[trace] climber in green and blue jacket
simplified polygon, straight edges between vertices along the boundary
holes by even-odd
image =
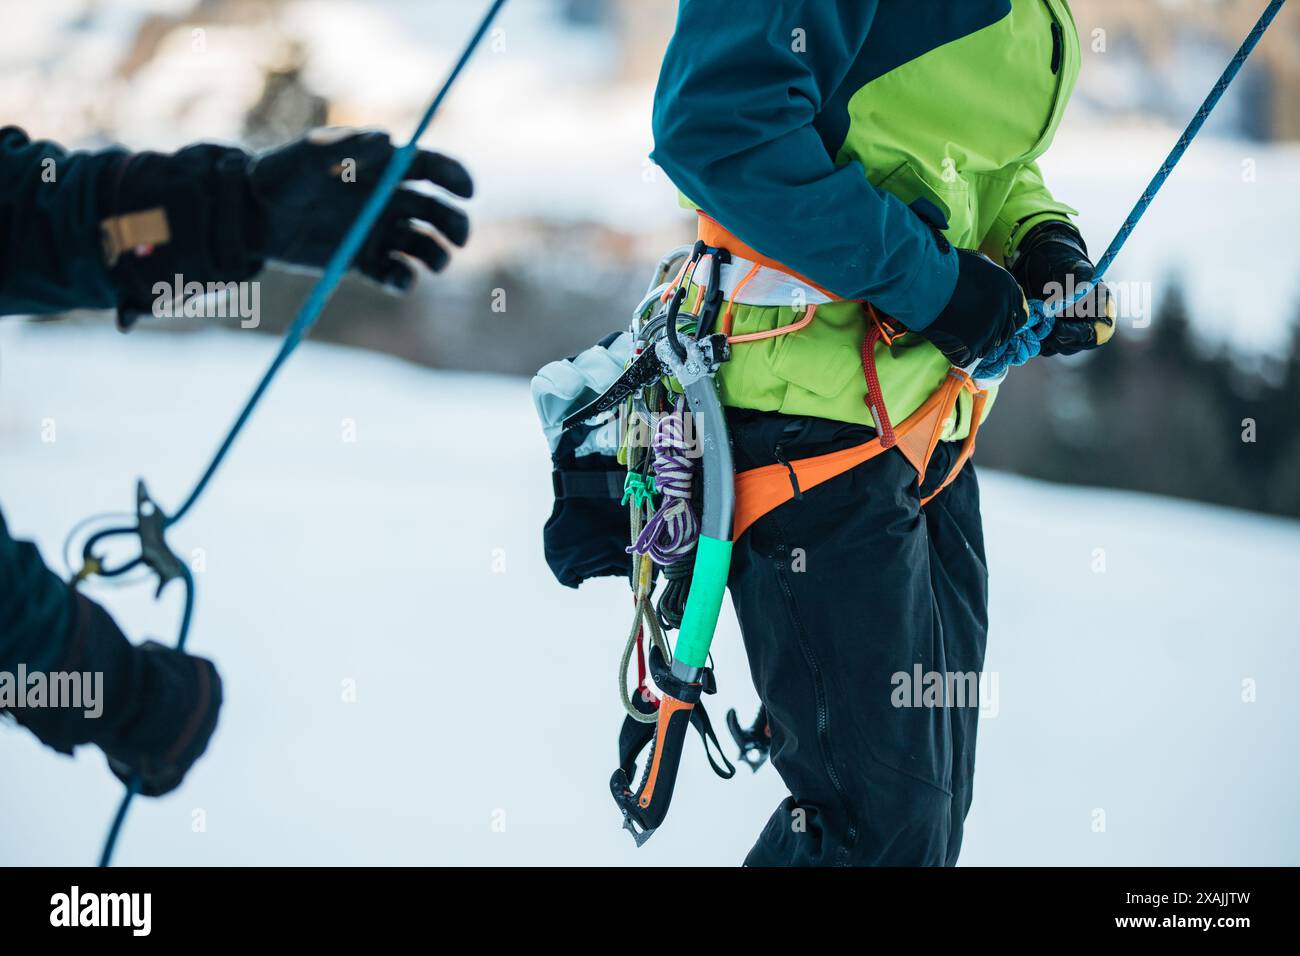
[[[1050,193],[1036,161],[1050,146],[1078,77],[1082,52],[1067,0],[732,0],[681,0],[677,28],[663,65],[654,109],[655,159],[693,205],[745,245],[834,297],[799,331],[738,345],[719,375],[740,471],[835,451],[871,440],[875,422],[866,404],[861,350],[869,321],[861,301],[888,315],[905,333],[876,345],[876,363],[889,418],[900,423],[922,406],[950,374],[999,350],[1028,319],[1027,302],[1094,275],[1084,241],[1069,219],[1075,211]],[[730,585],[771,737],[772,761],[791,791],[749,855],[754,864],[950,864],[956,861],[971,797],[977,704],[912,707],[900,703],[898,674],[978,674],[983,668],[987,623],[987,582],[975,471],[969,466],[931,502],[971,425],[972,395],[965,393],[922,479],[901,454],[885,453],[779,507],[758,521],[737,543]],[[1107,291],[1101,286],[1058,319],[1042,354],[1069,354],[1105,343],[1115,326]],[[790,326],[803,306],[732,303],[732,335],[750,335]]]

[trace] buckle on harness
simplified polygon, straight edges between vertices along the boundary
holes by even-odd
[[[886,316],[882,316],[878,309],[869,303],[864,303],[864,308],[868,317],[878,330],[880,339],[884,341],[886,346],[892,346],[899,337],[906,334],[907,330],[896,325],[893,319]]]

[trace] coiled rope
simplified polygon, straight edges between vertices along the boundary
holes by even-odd
[[[635,541],[627,550],[630,554],[648,555],[655,563],[663,567],[675,564],[695,548],[700,532],[699,518],[691,501],[696,461],[691,457],[693,446],[687,435],[687,408],[685,396],[677,398],[672,412],[661,416],[656,424],[652,444],[655,455],[654,470],[656,485],[663,497],[662,505],[646,524]]]

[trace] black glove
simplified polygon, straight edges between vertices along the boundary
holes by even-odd
[[[267,258],[310,267],[323,267],[379,182],[383,170],[396,150],[386,133],[325,129],[254,159],[249,171],[249,187],[258,212],[259,254]],[[469,221],[464,213],[437,198],[404,187],[395,193],[352,265],[372,280],[404,291],[416,280],[408,256],[436,272],[444,268],[450,256],[426,230],[415,228],[414,222],[425,222],[453,244],[462,247],[468,239]],[[405,179],[430,183],[466,199],[474,193],[470,175],[461,164],[437,153],[420,149]]]
[[[49,746],[68,754],[77,746],[89,743],[99,746],[107,756],[111,770],[124,782],[139,774],[143,796],[160,796],[176,788],[205,750],[215,729],[222,700],[222,682],[212,662],[151,642],[138,647],[130,644],[105,609],[76,593],[75,625],[62,659],[50,669],[54,672],[102,675],[102,696],[96,716],[87,716],[85,709],[55,708],[15,708],[13,716]]]
[[[1049,302],[1074,295],[1077,288],[1092,281],[1095,271],[1082,237],[1071,224],[1050,220],[1035,227],[1022,240],[1012,265],[1012,272],[1027,296]],[[1089,293],[1057,317],[1052,331],[1042,342],[1042,355],[1070,355],[1105,344],[1113,336],[1116,322],[1116,301],[1104,283],[1098,283]]]
[[[117,292],[120,324],[128,328],[140,314],[151,314],[162,297],[170,301],[177,274],[184,283],[241,282],[252,278],[265,266],[257,251],[257,219],[247,183],[248,154],[237,148],[199,143],[172,154],[146,152],[102,154],[106,165],[98,178],[97,208],[105,263]]]
[[[105,262],[118,293],[120,324],[128,327],[138,314],[152,313],[160,285],[170,290],[179,274],[184,282],[215,283],[246,281],[261,271],[267,258],[314,268],[322,268],[372,191],[394,149],[385,133],[324,129],[254,159],[238,148],[199,143],[172,154],[107,152],[99,155],[97,214],[100,221]],[[405,254],[437,271],[446,266],[448,255],[435,239],[411,227],[413,219],[426,222],[454,245],[463,245],[468,237],[468,217],[442,201],[405,188],[397,190],[352,265],[368,277],[401,290],[415,281],[411,265],[393,255]],[[474,190],[468,173],[459,163],[423,149],[418,152],[406,179],[430,182],[464,198]]]
[[[139,776],[141,795],[158,797],[177,788],[191,767],[205,751],[215,729],[222,700],[222,683],[213,663],[151,641],[134,648],[133,673],[134,698],[118,717],[111,735],[95,741],[106,754],[110,768],[124,783]]]
[[[931,342],[958,368],[964,368],[1002,348],[1029,319],[1028,305],[1020,288],[1012,275],[979,252],[958,249],[959,275],[952,297],[938,317],[919,333]]]

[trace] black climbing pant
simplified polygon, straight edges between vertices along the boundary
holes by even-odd
[[[758,694],[769,715],[772,738],[771,760],[792,794],[775,811],[746,860],[747,865],[954,865],[960,849],[964,819],[971,803],[978,712],[978,682],[986,651],[987,581],[976,474],[969,463],[953,484],[924,508],[919,500],[943,481],[958,451],[953,443],[942,443],[933,457],[923,490],[918,491],[915,469],[894,450],[808,491],[762,518],[736,544],[729,583]],[[863,443],[875,435],[870,429],[831,421],[733,410],[730,414],[738,470],[816,455]]]

